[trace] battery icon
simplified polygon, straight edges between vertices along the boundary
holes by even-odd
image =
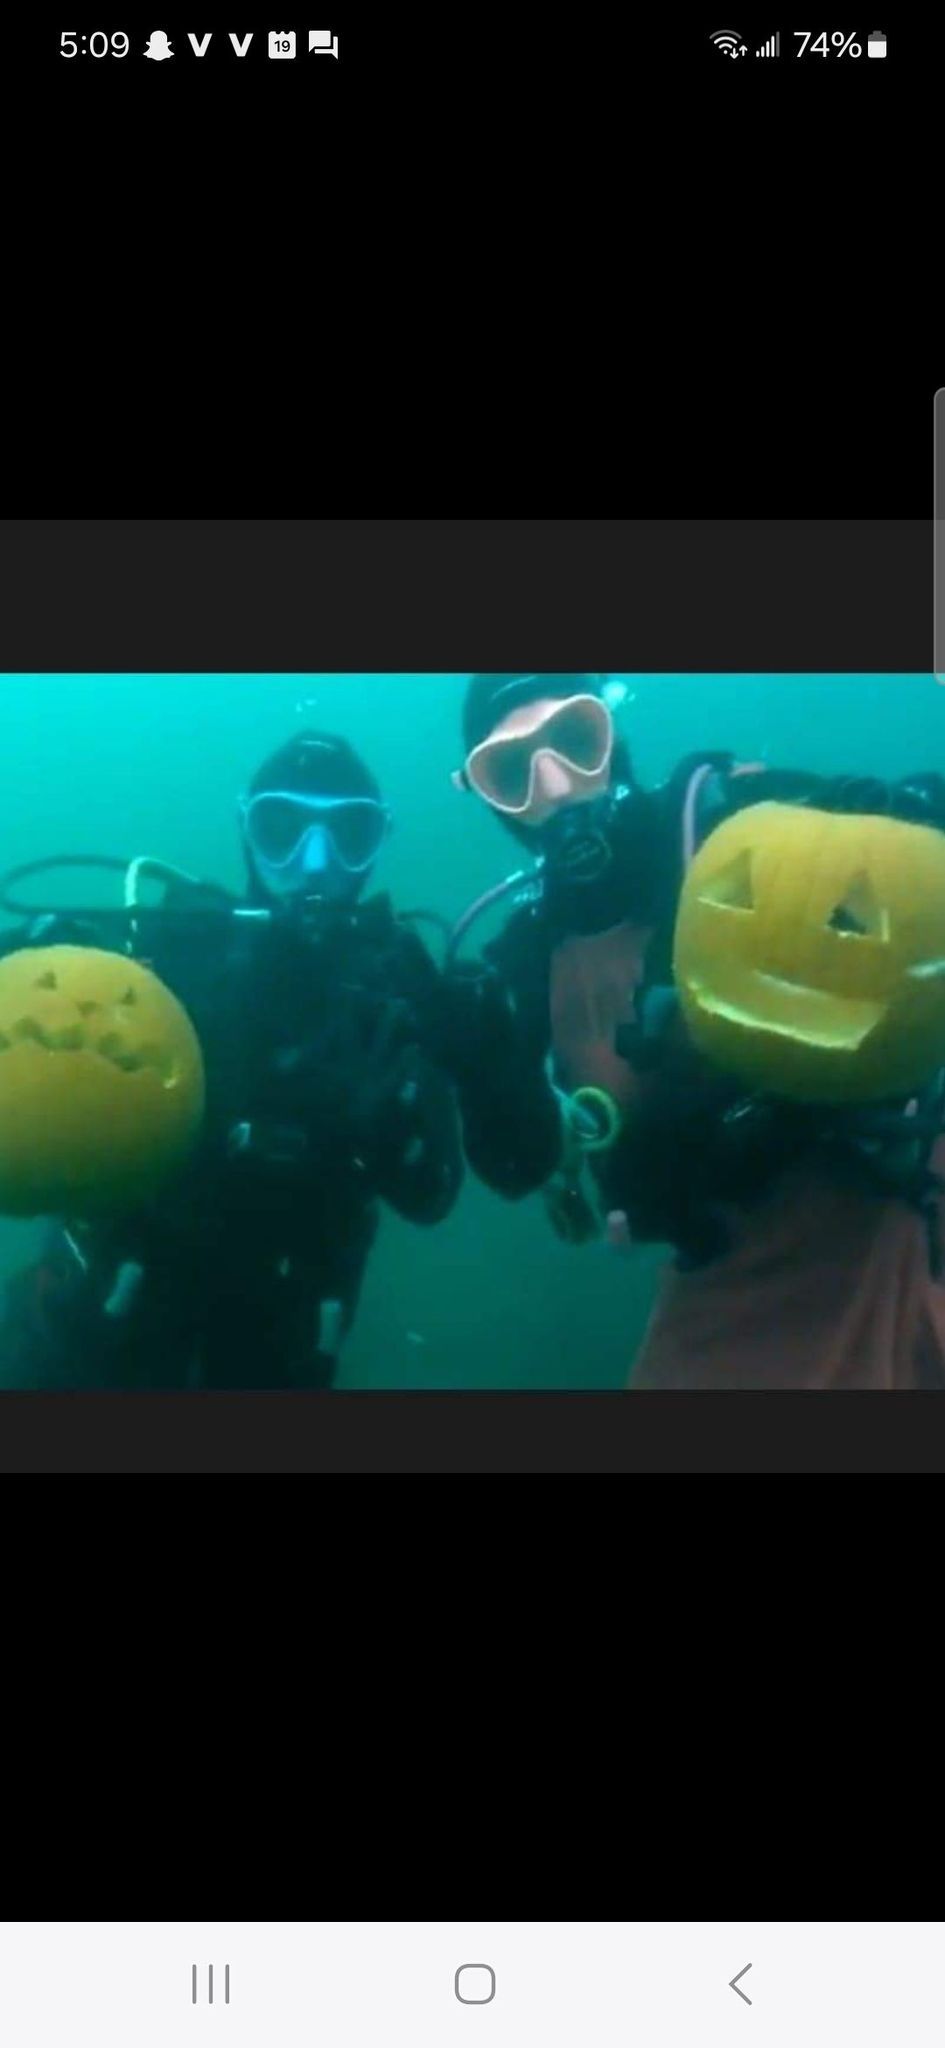
[[[867,53],[869,58],[886,58],[886,40],[885,33],[881,31],[874,31],[868,36]]]

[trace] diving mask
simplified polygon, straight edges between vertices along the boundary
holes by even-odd
[[[375,862],[389,827],[388,808],[371,798],[312,796],[297,793],[263,792],[250,799],[243,809],[245,831],[253,854],[272,869],[286,868],[296,863],[314,833],[330,843],[338,862],[352,875],[361,874]]]
[[[615,741],[613,721],[606,704],[593,695],[577,695],[536,712],[535,724],[521,731],[496,731],[469,753],[464,770],[465,783],[503,815],[523,817],[535,806],[539,762],[545,757],[565,772],[562,793],[570,802],[590,794],[590,787],[608,773]]]

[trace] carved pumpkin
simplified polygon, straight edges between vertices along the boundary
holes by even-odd
[[[17,1215],[60,1214],[78,1219],[130,1207],[147,1198],[186,1157],[198,1133],[204,1109],[204,1069],[198,1038],[180,1003],[153,973],[123,955],[82,947],[56,946],[18,951],[0,962],[0,1211]]]
[[[945,1060],[945,836],[930,828],[879,816],[840,815],[770,803],[746,808],[712,833],[692,862],[682,893],[675,936],[674,973],[691,1039],[708,1057],[755,1088],[798,1100],[842,1104],[901,1097],[922,1085]]]

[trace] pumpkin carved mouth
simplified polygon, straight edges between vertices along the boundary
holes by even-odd
[[[723,995],[697,980],[690,983],[691,992],[701,1010],[757,1034],[800,1040],[818,1050],[854,1051],[861,1046],[883,1018],[887,1009],[885,1003],[844,997],[768,972],[753,969],[742,977],[742,989]]]
[[[169,1051],[156,1044],[129,1045],[121,1031],[115,1028],[115,1011],[131,1010],[138,999],[130,987],[118,1002],[106,1005],[88,999],[75,1004],[76,1016],[61,1023],[45,1024],[35,1015],[25,1014],[5,1031],[0,1031],[0,1054],[27,1043],[50,1053],[76,1052],[95,1055],[126,1074],[151,1070],[157,1073],[164,1088],[173,1088],[179,1076],[178,1062]],[[56,973],[50,971],[39,978],[34,985],[38,990],[58,992]]]

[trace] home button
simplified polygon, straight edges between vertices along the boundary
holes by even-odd
[[[455,1995],[458,2001],[467,2005],[484,2005],[494,2001],[496,1989],[495,1973],[491,1966],[480,1964],[466,1964],[457,1969],[455,1977]]]

